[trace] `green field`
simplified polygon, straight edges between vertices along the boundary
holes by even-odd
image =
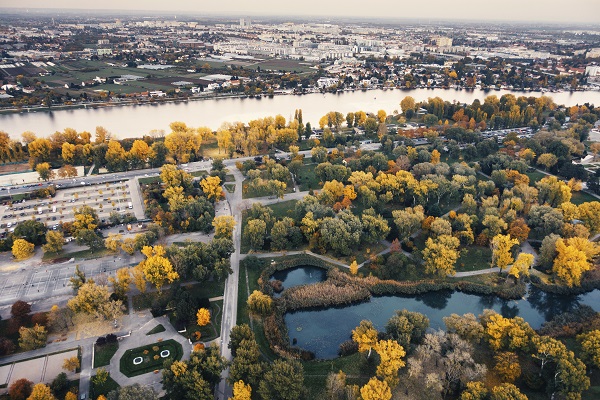
[[[301,191],[307,191],[311,189],[319,189],[321,186],[319,180],[315,175],[314,170],[317,164],[304,164],[298,171],[297,179],[300,181],[299,186]]]
[[[119,347],[118,341],[117,343],[108,343],[101,346],[94,345],[95,352],[94,355],[94,363],[93,368],[96,368],[104,366],[109,365],[111,359],[117,351]]]
[[[120,371],[128,377],[132,377],[162,369],[163,363],[167,358],[171,358],[175,360],[180,360],[183,355],[183,349],[180,343],[172,339],[165,341],[156,343],[127,350],[120,360]],[[133,360],[139,357],[143,358],[143,362],[138,365],[134,365]],[[166,350],[171,354],[165,358],[160,356],[160,353]]]
[[[489,268],[491,260],[491,251],[489,247],[484,247],[472,245],[461,250],[461,254],[456,263],[456,272],[474,271]]]

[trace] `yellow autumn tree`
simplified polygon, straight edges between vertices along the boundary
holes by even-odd
[[[26,400],[56,400],[56,397],[52,393],[50,387],[43,383],[39,383],[34,386],[32,391],[30,395]]]
[[[376,378],[371,378],[368,383],[363,386],[360,390],[361,400],[390,400],[392,397],[391,390],[389,386],[385,381],[381,381]]]
[[[132,279],[129,268],[125,267],[120,269],[116,271],[115,277],[108,277],[109,282],[113,285],[113,290],[115,294],[119,298],[124,298],[128,290],[131,283]]]
[[[122,241],[122,235],[117,233],[109,233],[107,238],[105,239],[104,244],[106,248],[112,252],[118,252],[116,251],[120,248]]]
[[[221,179],[217,176],[209,176],[204,179],[199,183],[204,193],[209,199],[213,199],[217,201],[222,197],[223,191],[221,185]]]
[[[142,253],[148,258],[142,262],[143,264],[142,269],[144,274],[144,278],[149,282],[155,285],[159,293],[161,293],[162,286],[166,283],[171,283],[180,277],[174,269],[168,258],[164,257],[165,251],[162,246],[156,246],[152,247],[148,246],[143,246]]]
[[[132,268],[130,270],[131,276],[134,284],[136,288],[141,292],[139,293],[145,293],[147,288],[147,282],[144,275],[143,268],[143,262]]]
[[[75,393],[71,392],[67,392],[65,396],[64,400],[77,400],[77,395]]]
[[[352,275],[356,275],[358,271],[358,265],[355,259],[349,266],[349,270]]]
[[[215,230],[215,237],[220,238],[227,238],[231,239],[233,232],[233,230],[236,224],[235,220],[232,216],[222,215],[223,216],[218,216],[213,219],[212,225]]]
[[[431,161],[429,161],[433,164],[436,164],[440,162],[440,156],[441,156],[440,152],[436,149],[434,149],[431,153]]]
[[[423,252],[423,257],[425,264],[425,271],[430,274],[436,274],[440,276],[452,275],[456,274],[454,268],[459,255],[458,249],[460,242],[458,238],[448,235],[441,235],[434,240],[432,238],[428,238],[426,242],[426,246]]]
[[[250,385],[246,384],[241,380],[238,380],[240,381],[234,383],[233,390],[233,397],[229,399],[232,400],[251,400],[251,398],[252,390]]]
[[[184,122],[174,122],[170,124],[172,132],[165,137],[165,145],[177,163],[187,163],[190,159],[190,155],[195,154],[199,151],[202,141],[202,134],[198,134],[194,129],[189,127]]]
[[[74,357],[67,358],[63,360],[63,364],[62,367],[63,369],[71,372],[75,372],[80,366],[80,364],[79,360],[77,356],[72,356]]]
[[[518,280],[522,276],[529,276],[529,270],[533,264],[534,256],[531,254],[521,252],[517,257],[517,258],[509,270],[508,274]]]
[[[208,309],[204,308],[200,308],[197,312],[196,317],[197,315],[197,324],[200,326],[204,326],[210,323],[210,312]]]
[[[374,347],[374,349],[378,354],[380,358],[380,363],[377,368],[376,372],[378,377],[382,378],[390,387],[394,387],[399,383],[398,372],[399,369],[405,366],[405,362],[401,359],[407,354],[404,349],[396,340],[380,340]]]
[[[363,352],[368,351],[367,359],[370,356],[372,348],[376,345],[377,341],[377,332],[373,326],[372,322],[367,320],[362,320],[359,325],[352,332],[352,340],[358,344],[358,348],[359,352]]]
[[[29,242],[24,239],[16,239],[13,243],[12,249],[12,253],[16,260],[23,260],[29,258],[33,253],[34,248],[34,244]]]
[[[557,255],[554,261],[552,269],[556,279],[569,287],[579,286],[581,282],[581,277],[583,273],[591,269],[591,259],[595,254],[595,245],[590,243],[587,239],[577,238],[570,238],[565,240],[561,238],[556,241],[556,251]]]
[[[255,289],[249,297],[247,301],[248,308],[251,313],[261,315],[265,315],[270,313],[272,309],[272,302],[273,302],[271,297]]]
[[[497,266],[501,271],[503,270],[514,261],[512,254],[512,247],[519,243],[517,239],[513,239],[510,235],[497,234],[491,241],[492,255],[492,266]]]
[[[588,365],[592,365],[596,368],[600,368],[600,330],[593,330],[577,336],[577,339],[580,344],[582,351],[582,358]]]

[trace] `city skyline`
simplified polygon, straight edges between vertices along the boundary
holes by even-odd
[[[89,5],[73,0],[57,0],[51,3],[34,0],[5,0],[2,6],[6,8],[33,9],[114,10],[167,12],[174,15],[184,12],[209,15],[287,16],[294,17],[314,16],[329,17],[377,18],[396,19],[473,20],[528,22],[546,22],[576,24],[581,23],[600,23],[600,2],[593,0],[581,0],[578,4],[579,14],[574,18],[564,11],[564,2],[557,0],[532,0],[525,3],[519,0],[505,0],[500,7],[482,7],[481,2],[472,0],[455,1],[450,8],[445,0],[430,0],[425,7],[420,3],[398,5],[388,0],[377,0],[369,3],[371,7],[365,8],[356,0],[345,1],[335,0],[325,3],[315,0],[307,0],[302,3],[302,9],[270,0],[248,2],[241,0],[235,0],[201,4],[187,0],[174,0],[168,3],[160,1],[146,1],[134,0],[125,2],[114,0],[105,0],[100,6],[97,2]]]

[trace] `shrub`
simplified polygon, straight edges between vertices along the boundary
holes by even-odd
[[[340,344],[338,352],[339,357],[340,356],[345,356],[353,354],[357,352],[358,352],[358,343],[357,343],[352,340],[348,340]]]
[[[106,344],[106,338],[104,337],[98,337],[98,339],[96,341],[96,345],[101,347],[102,346]]]
[[[117,336],[114,334],[108,334],[106,337],[106,342],[109,343],[116,343],[118,340]]]
[[[153,345],[152,350],[155,352],[159,351],[159,347],[158,346],[154,346]]]

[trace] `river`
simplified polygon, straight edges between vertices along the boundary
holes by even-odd
[[[391,296],[373,297],[367,302],[344,307],[335,307],[324,309],[292,312],[285,315],[285,322],[288,329],[290,341],[296,339],[298,347],[311,351],[320,359],[336,358],[340,343],[350,339],[352,330],[364,319],[371,320],[378,330],[383,331],[387,322],[393,315],[395,311],[404,309],[422,313],[430,319],[430,327],[434,329],[445,329],[442,318],[453,313],[459,314],[472,313],[477,316],[485,309],[492,309],[509,318],[520,316],[535,329],[558,314],[575,309],[579,305],[587,305],[600,312],[600,289],[577,296],[557,295],[543,292],[531,285],[525,299],[515,300],[503,300],[493,296],[474,295],[455,291],[438,291],[415,296]],[[288,275],[279,271],[274,277],[282,281],[285,288],[306,284],[325,279],[323,275],[316,275],[313,266],[305,271],[301,268],[294,268]]]
[[[476,99],[483,100],[486,96],[494,94],[499,97],[506,93],[512,93],[516,96],[541,96],[542,92],[522,92],[502,90],[496,91],[441,89],[417,89],[406,91],[394,89],[346,92],[334,94],[281,95],[259,99],[249,98],[226,98],[156,104],[118,106],[101,108],[27,112],[0,115],[0,128],[14,138],[19,138],[22,132],[31,131],[40,136],[46,136],[69,127],[77,130],[94,132],[96,126],[103,126],[118,138],[139,137],[153,130],[162,130],[168,133],[170,123],[174,121],[182,121],[193,127],[206,126],[214,130],[218,129],[224,122],[246,122],[250,120],[280,114],[288,119],[293,116],[296,109],[302,109],[304,123],[309,122],[315,127],[320,119],[327,111],[338,111],[344,114],[360,110],[374,112],[383,109],[389,114],[400,109],[399,104],[404,97],[409,95],[419,101],[438,96],[445,100],[471,103]],[[587,103],[600,104],[600,91],[546,93],[558,104],[572,105]]]

